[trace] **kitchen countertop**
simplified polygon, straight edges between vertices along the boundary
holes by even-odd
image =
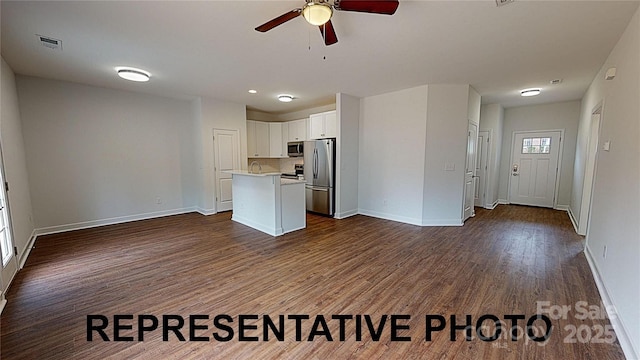
[[[279,176],[282,174],[279,172],[257,173],[252,173],[246,170],[231,170],[227,171],[222,172],[237,175],[255,176],[259,177],[272,176]]]
[[[301,183],[306,183],[306,181],[305,180],[291,179],[285,178],[281,178],[281,185],[289,185]]]
[[[274,176],[278,176],[278,177],[282,175],[282,173],[278,172],[256,173],[252,173],[246,170],[230,170],[228,171],[223,171],[223,172],[235,175],[239,175],[259,177]],[[304,180],[285,178],[281,178],[280,183],[282,185],[289,185],[301,183],[306,183],[306,181]]]

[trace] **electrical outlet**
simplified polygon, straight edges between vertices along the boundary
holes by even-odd
[[[156,204],[162,204],[162,199],[159,197],[157,197],[156,200]]]
[[[385,198],[383,201],[383,206],[387,206],[387,201]]]
[[[608,246],[604,245],[603,252],[603,258],[606,259],[607,255],[607,247]]]

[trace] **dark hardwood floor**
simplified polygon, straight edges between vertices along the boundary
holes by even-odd
[[[619,344],[595,333],[609,325],[608,319],[578,319],[577,303],[600,307],[600,298],[583,252],[583,239],[575,234],[565,211],[502,205],[491,211],[482,209],[462,227],[419,227],[357,215],[341,221],[308,214],[306,229],[275,238],[231,221],[229,212],[212,216],[189,214],[39,237],[26,265],[16,277],[8,293],[8,303],[1,316],[0,358],[5,359],[290,359],[482,359],[624,359]],[[566,317],[551,316],[552,332],[547,342],[533,342],[523,333],[527,319],[539,313],[538,304],[545,301],[550,305],[572,306]],[[465,341],[465,330],[454,330],[457,340],[451,341],[451,315],[455,315],[457,326],[465,323],[466,315],[471,315],[473,326],[481,316],[491,314],[504,321],[503,334],[496,341],[482,341],[472,328],[473,340]],[[87,315],[103,315],[110,321],[104,331],[110,341],[104,341],[98,330],[90,330],[93,340],[88,342]],[[510,323],[504,315],[524,315],[516,341],[510,340]],[[426,340],[428,314],[433,327],[439,326],[438,315],[446,321],[441,331],[433,331],[430,341]],[[153,316],[159,320],[157,330],[143,332],[143,341],[139,341],[138,324],[151,328]],[[262,335],[267,315],[275,324],[266,342]],[[331,315],[352,315],[352,320],[344,320],[344,338],[340,338],[340,321]],[[308,315],[310,320],[300,320],[300,334],[296,334],[296,320],[288,315]],[[277,339],[278,315],[284,315],[282,341]],[[187,340],[182,342],[173,330],[181,317],[186,322],[178,332]],[[134,315],[118,320],[121,329],[114,330],[114,315]],[[239,315],[258,315],[243,321],[245,329],[241,331]],[[486,337],[496,332],[494,324],[482,330]],[[394,319],[399,327],[392,331],[391,315],[401,315]],[[89,323],[97,328],[103,323],[97,317]],[[545,329],[543,320],[535,320],[535,327]],[[114,331],[122,338],[134,341],[114,341]],[[378,327],[383,316],[388,315],[384,327]],[[573,336],[570,329],[581,329]],[[162,340],[165,329],[169,340]],[[380,329],[380,339],[373,340]]]

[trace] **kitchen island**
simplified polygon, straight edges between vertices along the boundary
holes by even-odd
[[[274,236],[278,236],[286,233],[305,228],[306,224],[305,186],[305,180],[281,179],[281,173],[253,173],[241,170],[236,170],[227,172],[232,174],[232,187],[233,209],[232,220]]]

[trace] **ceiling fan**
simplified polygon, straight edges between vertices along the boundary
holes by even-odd
[[[271,20],[255,28],[256,31],[265,32],[270,30],[288,21],[301,15],[311,24],[319,27],[326,46],[337,43],[338,39],[331,21],[333,10],[361,12],[390,15],[394,14],[399,4],[398,0],[335,0],[332,5],[328,0],[306,0],[306,4],[301,8],[295,9]]]

